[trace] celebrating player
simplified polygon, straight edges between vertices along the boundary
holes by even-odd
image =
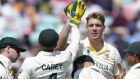
[[[88,34],[87,38],[81,41],[80,43],[80,47],[78,53],[79,55],[77,56],[82,55],[88,55],[92,57],[93,58],[95,62],[95,66],[96,66],[103,71],[104,76],[108,79],[111,79],[113,77],[115,79],[119,77],[119,70],[116,63],[119,62],[121,62],[121,58],[119,53],[117,49],[109,44],[105,42],[104,41],[102,37],[103,35],[104,30],[105,32],[105,24],[104,26],[105,19],[103,15],[97,12],[94,12],[87,16],[86,21],[87,19],[86,31],[87,29],[87,34]],[[59,34],[61,35],[59,35],[61,39],[59,41],[56,48],[59,50],[62,50],[66,48],[64,47],[68,45],[68,43],[66,43],[66,41],[69,33],[68,29],[70,28],[66,27],[61,31],[63,32]],[[66,15],[67,15],[70,9],[69,9],[72,5],[72,4],[68,6],[65,10]]]
[[[129,70],[127,74],[126,75],[125,69],[122,63],[118,63],[118,64],[120,71],[120,75],[121,73],[120,79],[140,79],[140,74],[139,76],[140,70],[140,42],[133,42],[128,48],[123,51],[127,53],[127,55],[128,65],[131,66],[132,66],[130,70]]]

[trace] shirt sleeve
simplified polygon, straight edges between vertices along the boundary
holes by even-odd
[[[66,49],[65,51],[68,52],[69,55],[68,55],[72,60],[73,61],[76,56],[79,49],[80,36],[79,29],[77,28],[71,28],[71,35],[70,39],[71,37],[71,41],[69,45]]]
[[[23,63],[19,73],[18,79],[30,79],[31,77],[33,66],[33,65],[30,59],[28,57]]]
[[[117,62],[121,62],[121,58],[119,53],[117,49],[116,49],[115,53],[116,52],[115,56],[115,60],[114,64],[113,73],[114,76],[119,75],[119,69],[117,65]]]
[[[89,76],[88,72],[89,73],[86,69],[85,69],[83,68],[79,75],[79,78],[77,79],[90,79],[88,78]]]

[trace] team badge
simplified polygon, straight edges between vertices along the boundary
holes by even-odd
[[[109,56],[109,54],[105,54],[103,57],[104,60],[106,60],[110,61]]]

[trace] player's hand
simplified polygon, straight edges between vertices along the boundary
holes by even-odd
[[[119,77],[119,79],[123,79],[124,75],[125,77],[126,72],[124,67],[122,63],[120,62],[118,63],[117,64],[120,72]]]
[[[80,22],[83,15],[86,9],[86,7],[84,3],[85,2],[83,2],[80,0],[76,1],[75,1],[69,4],[64,10],[64,11],[69,19],[69,24],[70,26],[79,28]]]

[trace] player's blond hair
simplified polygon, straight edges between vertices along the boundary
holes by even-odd
[[[94,18],[100,20],[104,26],[104,24],[105,20],[104,15],[101,14],[97,12],[94,12],[90,14],[86,17],[87,23],[88,24],[89,19]]]

